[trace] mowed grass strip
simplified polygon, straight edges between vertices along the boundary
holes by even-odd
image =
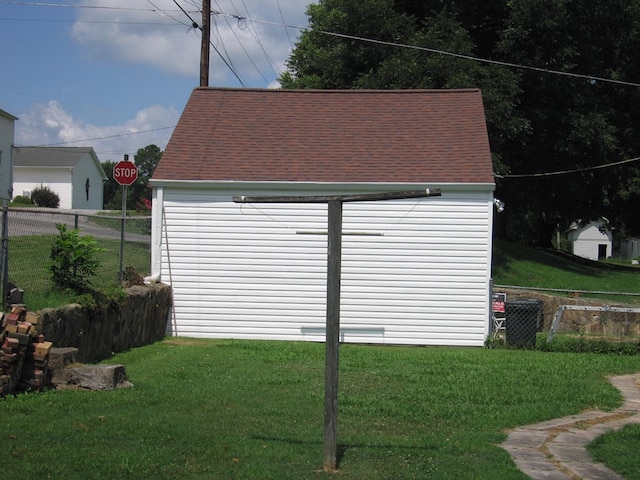
[[[107,363],[124,363],[134,388],[103,392],[56,390],[0,399],[0,466],[20,478],[111,479],[135,478],[254,479],[303,479],[328,478],[379,479],[524,479],[500,445],[508,428],[572,414],[589,408],[612,409],[622,404],[619,392],[606,381],[606,375],[640,371],[640,357],[460,348],[431,348],[341,345],[338,433],[339,473],[335,476],[322,472],[324,392],[324,345],[313,343],[172,338],[115,356]]]
[[[639,450],[640,442],[640,424],[631,424],[617,431],[608,433],[596,439],[588,446],[588,450],[594,460],[603,463],[616,472],[621,474],[627,480],[640,480],[640,454]]]

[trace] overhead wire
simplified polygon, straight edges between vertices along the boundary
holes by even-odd
[[[244,52],[249,61],[254,67],[265,83],[269,83],[267,79],[262,72],[251,56],[241,40],[234,30],[230,24],[228,19],[225,16],[225,21],[230,30],[233,34],[237,41],[239,45]],[[221,39],[220,31],[218,30],[217,23],[214,18],[214,23],[216,27],[216,32]]]
[[[56,146],[81,143],[90,141],[103,140],[123,137],[153,132],[169,129],[175,128],[175,125],[169,126],[133,132],[129,132],[105,136],[75,140],[54,143],[35,145],[41,147]],[[16,145],[16,149],[20,147],[20,145]]]
[[[136,7],[122,7],[112,6],[92,5],[70,4],[53,3],[35,2],[27,2],[9,1],[1,0],[0,5],[7,5],[28,6],[41,7],[62,8],[85,9],[119,10],[132,11],[154,11],[153,9]]]
[[[215,15],[216,11],[212,10],[211,15],[211,22],[215,29],[216,38],[218,39],[221,48],[224,52],[226,56],[228,64],[232,66],[235,71],[235,65],[234,67],[233,62],[229,53],[227,50],[223,37],[219,29],[218,30],[218,25],[215,19]],[[236,39],[238,39],[235,30],[234,32],[230,25],[229,27]],[[240,80],[241,84],[245,87],[244,81]],[[219,7],[216,1],[216,5]]]
[[[592,75],[569,72],[498,60],[484,58],[416,45],[405,44],[368,38],[323,30],[312,30],[317,33],[341,38],[400,48],[413,49],[462,59],[512,68],[587,80],[593,83],[599,82],[634,87],[640,87],[640,83],[603,77],[598,75]],[[234,18],[239,26],[241,21],[250,22],[253,28],[252,34],[260,46],[271,66],[275,65],[256,33],[254,23],[260,23],[277,26],[284,27],[290,42],[288,30],[293,29],[303,32],[310,31],[312,28],[288,24],[284,20],[279,2],[276,0],[282,23],[275,22],[251,17],[244,1],[242,1],[248,16],[240,15],[236,7],[232,4],[237,13],[233,14],[223,12],[218,4],[219,11],[212,11],[212,15]],[[142,11],[149,11],[165,15],[181,24],[186,25],[167,13],[169,9],[160,9],[151,0],[146,1],[155,8],[142,8],[63,4],[36,2],[21,2],[0,0],[0,4],[11,5],[50,7],[60,7],[117,10]],[[574,173],[610,167],[638,161],[640,157],[629,159],[602,165],[577,169],[543,173],[495,175],[496,178],[519,178],[544,177]],[[246,85],[230,61],[229,53],[225,51],[229,60],[211,43],[212,47],[244,88]],[[192,22],[191,27],[202,31],[202,28],[178,2],[173,0],[180,10]],[[144,132],[131,133],[93,139],[86,139],[81,141],[97,140],[135,134]],[[80,141],[55,143],[50,145],[60,145],[70,143],[79,143]],[[241,46],[253,64],[257,67],[242,44]],[[195,2],[186,0],[191,6],[196,6]],[[126,23],[124,22],[96,22],[91,23]],[[232,26],[227,22],[228,26],[233,30]]]
[[[593,75],[575,73],[544,68],[485,58],[479,57],[416,45],[406,44],[375,39],[321,30],[312,29],[316,33],[342,38],[395,47],[402,48],[419,50],[478,62],[498,65],[512,68],[536,71],[541,73],[552,74],[576,78],[584,79],[597,82],[603,82],[627,86],[640,87],[640,83],[614,79]],[[282,24],[275,22],[253,18],[252,21],[277,26],[283,26]],[[285,27],[299,30],[300,31],[308,31],[312,30],[310,27],[304,27],[292,25],[284,25]]]
[[[148,26],[177,26],[177,23],[165,23],[145,21],[144,22],[122,21],[117,21],[83,20],[68,20],[60,19],[42,18],[42,19],[7,17],[0,17],[0,21],[14,21],[35,22],[58,23],[68,23],[107,24],[129,25]]]
[[[541,173],[519,174],[509,174],[503,175],[494,173],[494,177],[507,179],[512,178],[523,178],[546,177],[583,172],[606,168],[639,161],[640,157],[635,157],[629,159],[605,164],[575,169]]]
[[[284,25],[284,29],[288,39],[290,45],[293,51],[294,45],[289,34],[289,30],[286,26],[286,23],[284,17],[280,4],[279,0],[276,0],[276,4],[279,12],[282,23]]]
[[[168,12],[161,9],[150,0],[146,1],[155,8],[157,13],[162,16],[165,16],[171,19],[175,22],[181,25],[188,26],[190,26],[178,18],[171,15]]]
[[[273,74],[277,76],[278,72],[275,71],[274,67],[275,63],[266,50],[255,28],[253,21],[249,20],[248,24],[250,25],[249,31],[258,44],[262,51]],[[247,22],[247,20],[251,18],[250,13],[248,9],[244,0],[241,0],[244,9],[247,13],[247,17],[245,17],[244,21]],[[230,0],[232,5],[234,1]]]
[[[210,45],[233,74],[243,87],[246,87],[246,85],[234,67],[224,57],[214,44],[210,41]],[[173,0],[173,1],[187,17],[191,20],[193,28],[202,31],[202,27],[184,10],[182,6],[178,4],[177,0]]]
[[[640,87],[640,83],[603,77],[598,75],[582,74],[533,66],[457,53],[423,46],[399,43],[322,30],[313,30],[317,33],[325,35],[401,48],[414,49],[483,63],[492,64],[513,68],[588,80],[594,82],[599,82],[636,87]],[[62,4],[56,3],[24,2],[0,0],[0,4],[28,6],[55,7],[84,8],[139,11],[156,11],[156,9],[142,8]],[[213,15],[233,17],[237,20],[243,20],[303,31],[312,30],[309,26],[306,27],[276,22],[217,11]],[[173,0],[180,9],[192,22],[194,28],[202,29],[177,2]]]

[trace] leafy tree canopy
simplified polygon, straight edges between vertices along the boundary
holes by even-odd
[[[311,28],[302,34],[287,63],[288,70],[279,78],[284,88],[444,88],[477,87],[483,92],[497,185],[496,196],[506,202],[503,233],[514,240],[548,247],[555,228],[565,228],[572,222],[606,216],[618,230],[618,235],[640,235],[640,221],[633,208],[640,194],[639,164],[629,163],[613,168],[592,168],[637,156],[640,148],[636,125],[640,125],[640,88],[583,77],[588,76],[630,81],[640,78],[640,58],[637,54],[640,37],[640,0],[613,0],[604,4],[587,0],[489,0],[482,2],[455,0],[321,0],[307,8]],[[546,175],[560,170],[573,173]],[[517,68],[504,63],[536,68]],[[561,71],[570,75],[560,75],[550,71]]]

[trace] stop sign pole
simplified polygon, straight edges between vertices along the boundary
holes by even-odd
[[[125,229],[127,194],[127,186],[132,184],[138,177],[138,170],[134,163],[129,161],[129,157],[126,153],[124,156],[124,160],[118,163],[114,166],[113,175],[114,180],[119,184],[122,185],[122,209],[121,232],[120,255],[119,281],[123,281],[124,266],[123,268],[124,251]]]

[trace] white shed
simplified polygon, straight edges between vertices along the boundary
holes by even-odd
[[[59,209],[78,209],[99,210],[103,209],[103,201],[104,183],[107,177],[97,156],[92,147],[16,147],[14,155],[14,194],[28,196],[33,189],[43,186],[49,188],[57,194],[60,199]]]
[[[323,341],[325,337],[327,271],[327,205],[303,203],[233,203],[233,196],[280,195],[304,196],[370,193],[439,188],[442,197],[344,204],[341,291],[341,340],[348,342],[402,344],[482,346],[489,331],[492,210],[494,182],[482,100],[479,90],[271,90],[195,88],[153,176],[152,274],[173,287],[175,305],[170,327],[173,335],[218,338],[271,339]]]
[[[18,118],[0,109],[0,200],[10,201],[12,197],[12,174],[13,158],[14,136],[14,124]]]
[[[612,255],[613,241],[613,235],[609,223],[606,219],[602,218],[590,222],[581,226],[579,222],[574,222],[570,227],[567,233],[567,237],[570,245],[570,251],[577,256],[596,261],[608,258]]]

